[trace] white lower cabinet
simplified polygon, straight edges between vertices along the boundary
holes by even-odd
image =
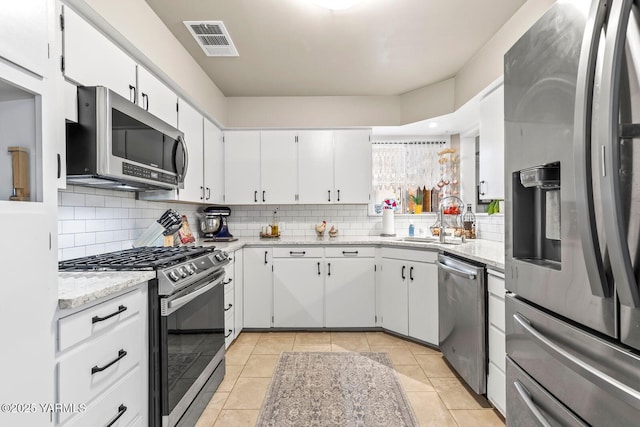
[[[234,302],[235,300],[234,309],[234,324],[235,334],[236,338],[242,331],[244,326],[244,321],[243,317],[244,313],[244,303],[243,299],[244,295],[244,276],[243,272],[244,258],[244,253],[242,249],[235,251],[232,256],[234,260]]]
[[[438,274],[437,265],[430,263],[410,263],[409,268],[408,295],[408,312],[409,316],[408,329],[409,327],[408,335],[412,337],[435,345],[439,345],[438,292]]]
[[[506,413],[506,374],[505,358],[506,356],[505,345],[505,283],[503,273],[491,270],[488,270],[487,280],[488,298],[488,348],[489,358],[487,382],[487,398],[504,416]]]
[[[230,253],[230,263],[225,266],[225,278],[223,282],[224,288],[224,300],[225,322],[225,347],[228,348],[237,335],[235,329],[235,257]]]
[[[274,303],[273,316],[273,327],[322,327],[324,323],[324,281],[323,248],[291,247],[293,248],[274,248],[273,271],[273,299]]]
[[[381,301],[380,303],[382,324],[385,329],[404,335],[408,335],[408,304],[407,271],[406,262],[402,260],[383,258],[380,285],[380,293]]]
[[[325,326],[330,328],[341,327],[374,327],[376,322],[375,297],[375,247],[327,247],[325,254],[326,273],[325,280]]]
[[[243,269],[244,298],[243,323],[245,328],[270,328],[272,324],[273,292],[272,265],[272,249],[267,247],[252,247],[243,249],[244,262]]]
[[[243,288],[243,327],[248,328],[347,328],[376,327],[375,247],[362,246],[344,246],[317,247],[294,246],[271,248],[245,248],[243,254],[243,280],[236,280],[236,295],[241,281]],[[236,254],[236,266],[239,261]]]
[[[409,336],[434,345],[438,345],[438,276],[436,264],[437,252],[390,248],[382,248],[382,270],[380,274],[379,289],[382,326],[386,329],[404,335]]]
[[[128,425],[140,419],[142,425],[146,425],[148,398],[148,353],[147,292],[146,283],[127,293],[65,316],[63,312],[58,322],[57,385],[56,402],[63,405],[84,404],[84,410],[58,412],[57,424],[68,426],[107,425]]]

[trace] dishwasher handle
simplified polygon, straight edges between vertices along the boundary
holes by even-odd
[[[460,276],[468,278],[470,280],[475,280],[477,276],[475,272],[460,270],[445,264],[439,261],[435,261],[438,266],[438,267],[450,273]]]

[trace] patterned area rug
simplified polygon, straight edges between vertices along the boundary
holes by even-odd
[[[407,398],[402,389],[397,376],[386,353],[367,352],[363,353],[347,352],[283,352],[279,360],[257,422],[258,427],[310,426],[319,427],[351,426],[366,427],[414,426],[418,425]]]

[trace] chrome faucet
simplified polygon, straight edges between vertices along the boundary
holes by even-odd
[[[439,231],[439,242],[441,243],[445,243],[445,238],[444,219],[443,208],[444,207],[440,206],[439,211],[439,217],[440,223],[438,231]]]

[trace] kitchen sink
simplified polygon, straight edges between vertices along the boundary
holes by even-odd
[[[419,243],[432,244],[456,245],[460,245],[464,243],[461,238],[455,238],[447,237],[445,242],[440,242],[438,237],[432,237],[428,236],[420,237],[415,237],[404,237],[396,241]]]

